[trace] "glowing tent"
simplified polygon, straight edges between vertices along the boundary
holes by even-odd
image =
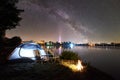
[[[35,60],[40,57],[40,59],[42,59],[46,60],[47,59],[45,51],[41,48],[41,46],[36,43],[30,42],[26,42],[28,43],[24,43],[17,47],[12,53],[9,58],[9,60],[17,59],[24,58],[29,58],[33,60]]]

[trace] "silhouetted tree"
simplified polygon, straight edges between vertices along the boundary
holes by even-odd
[[[19,22],[21,19],[20,15],[19,17],[20,13],[24,10],[18,9],[17,10],[16,3],[18,3],[18,0],[0,0],[0,38],[4,38],[5,36],[5,32],[6,30],[15,28],[18,24],[19,26]]]
[[[21,39],[20,37],[14,37],[10,39],[5,37],[6,30],[16,28],[17,25],[19,25],[19,21],[21,20],[21,17],[19,16],[22,11],[23,13],[23,10],[17,8],[16,5],[18,2],[18,0],[0,0],[0,61],[5,61],[8,56],[8,53],[9,55],[14,48],[12,49],[13,48],[8,48],[6,47],[11,47],[15,46],[14,47],[18,45],[19,43],[20,45]]]
[[[20,37],[16,36],[14,37],[13,37],[7,41],[7,46],[14,47],[16,47],[21,44],[22,40]]]

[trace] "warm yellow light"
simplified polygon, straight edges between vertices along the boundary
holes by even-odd
[[[68,61],[62,61],[62,65],[63,65],[69,68],[73,71],[75,72],[80,71],[82,71],[84,68],[80,60],[78,60],[77,65],[72,63]]]
[[[80,60],[78,60],[77,69],[79,71],[83,70],[83,68],[82,64]]]
[[[91,47],[94,47],[96,45],[92,43],[87,44]]]

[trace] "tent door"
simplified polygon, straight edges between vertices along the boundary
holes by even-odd
[[[34,52],[36,60],[40,60],[41,59],[40,54],[41,53],[37,50],[34,50]]]

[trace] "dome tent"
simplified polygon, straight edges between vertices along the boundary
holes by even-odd
[[[31,42],[27,42],[25,43],[24,43],[15,48],[15,49],[12,53],[9,58],[9,60],[19,59],[24,58],[28,58],[32,60],[36,60],[38,56],[39,58],[40,56],[40,59],[48,60],[47,59],[45,51],[41,48],[41,46],[36,43]]]

